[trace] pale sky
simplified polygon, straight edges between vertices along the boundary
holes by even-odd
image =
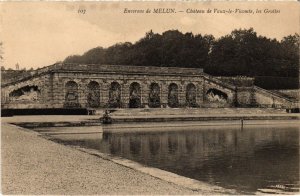
[[[182,32],[192,32],[195,34],[211,34],[217,37],[230,33],[233,29],[240,28],[248,28],[253,27],[258,34],[273,38],[281,39],[283,37],[290,34],[299,33],[299,3],[295,2],[246,2],[242,3],[224,2],[204,2],[200,3],[184,2],[126,2],[124,3],[116,2],[14,2],[8,2],[4,3],[0,3],[0,42],[3,42],[4,59],[2,63],[6,68],[15,68],[15,64],[19,62],[20,68],[36,68],[50,65],[58,61],[63,61],[67,56],[75,54],[82,54],[88,50],[98,46],[107,47],[119,42],[134,42],[143,37],[147,31],[151,29],[156,33],[161,33],[167,30],[176,29]],[[207,14],[190,14],[185,12],[188,8],[201,10],[213,9],[232,9],[255,10],[260,8],[263,12],[266,8],[270,10],[277,9],[281,12],[277,14],[220,14],[215,13]],[[167,14],[123,14],[125,8],[132,10],[135,9],[149,9],[153,11],[154,8],[174,8],[177,13]],[[79,14],[77,9],[86,9],[86,14]]]

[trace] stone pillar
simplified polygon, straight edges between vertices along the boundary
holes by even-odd
[[[204,88],[204,84],[203,80],[201,81],[199,81],[196,85],[196,93],[197,91],[196,98],[196,102],[199,107],[201,107],[203,105],[204,101],[204,93],[205,95]]]
[[[202,77],[202,92],[203,90],[202,97],[202,101],[203,99],[202,104],[202,106],[204,106],[206,102],[206,91],[208,90],[206,86],[206,81],[204,77]]]
[[[58,95],[59,99],[59,104],[61,104],[63,108],[63,106],[65,101],[66,91],[65,84],[63,79],[59,78],[59,80],[58,84],[56,84],[57,91],[56,94]]]
[[[45,89],[41,92],[41,97],[45,102],[47,104],[51,104],[53,108],[54,106],[58,102],[55,96],[56,94],[56,90],[58,90],[53,87],[57,84],[58,78],[55,74],[56,73],[51,73],[48,78],[45,78],[45,82],[43,87],[41,87]]]
[[[161,96],[160,96],[161,98],[161,103],[162,107],[167,107],[168,101],[168,88],[169,86],[167,82],[163,81],[160,85],[160,88],[161,92],[160,90]]]
[[[150,84],[146,82],[142,82],[144,83],[141,83],[141,107],[148,107],[150,88]]]
[[[121,84],[121,100],[122,108],[128,108],[129,106],[129,96],[130,92],[128,91],[130,91],[129,87],[130,89],[130,85],[126,80],[125,82]]]
[[[109,83],[105,80],[101,80],[103,81],[99,83],[100,85],[100,107],[103,108],[107,108],[108,106],[109,95],[110,83]]]
[[[250,87],[238,87],[236,93],[237,93],[236,98],[237,96],[237,105],[240,106],[244,107],[253,106],[255,102],[252,90],[252,87],[248,88]]]
[[[61,78],[60,78],[58,74],[54,74],[53,78],[51,80],[50,78],[50,83],[51,83],[49,87],[48,93],[49,99],[52,99],[52,106],[58,108],[63,108],[64,103],[65,99],[65,81]]]
[[[186,103],[186,97],[185,95],[186,91],[185,87],[186,88],[185,82],[182,81],[181,83],[177,84],[178,86],[178,97],[179,107],[185,107]]]
[[[87,87],[86,80],[78,80],[80,81],[76,81],[78,85],[78,99],[79,103],[82,108],[85,108],[87,104],[87,95],[86,97],[87,91]]]
[[[48,108],[48,107],[52,107],[53,98],[53,94],[50,95],[51,99],[50,105],[46,104],[50,102],[47,102],[46,100],[48,96],[46,93],[48,90],[52,85],[52,83],[50,83],[50,75],[46,75],[48,76],[44,76],[41,80],[42,81],[38,83],[38,89],[40,90],[40,94],[38,96],[38,101],[43,104],[45,104],[44,106]]]

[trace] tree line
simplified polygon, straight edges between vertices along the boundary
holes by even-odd
[[[299,83],[299,45],[300,41],[299,34],[289,35],[280,40],[268,38],[257,34],[252,27],[249,29],[238,29],[234,30],[229,34],[216,39],[213,35],[205,35],[189,33],[183,33],[177,30],[172,30],[166,31],[161,34],[155,33],[152,30],[146,33],[144,37],[134,43],[127,42],[123,43],[118,43],[108,48],[98,47],[92,49],[86,52],[82,55],[76,55],[68,56],[63,63],[103,64],[127,65],[146,66],[179,67],[203,68],[206,73],[217,76],[244,76],[255,77],[260,86],[270,89],[281,88],[297,88]]]

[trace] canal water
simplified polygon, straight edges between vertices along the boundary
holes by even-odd
[[[299,127],[291,125],[270,126],[247,126],[242,129],[237,126],[224,126],[187,129],[179,131],[164,131],[164,127],[156,131],[144,132],[142,129],[134,132],[119,133],[105,133],[97,132],[100,127],[54,128],[45,128],[35,130],[43,133],[47,132],[52,140],[69,145],[80,146],[86,148],[95,149],[101,152],[121,157],[135,161],[145,165],[168,171],[184,176],[228,188],[235,189],[241,193],[247,194],[258,193],[295,193],[299,191]],[[75,135],[76,129],[80,130]],[[81,131],[85,129],[87,133]]]

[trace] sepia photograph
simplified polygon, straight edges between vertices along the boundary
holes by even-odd
[[[121,2],[115,1],[2,1],[0,5],[1,119],[1,194],[6,195],[264,195],[300,195],[299,141],[300,127],[299,51],[300,43],[300,4],[296,1],[134,1]]]

